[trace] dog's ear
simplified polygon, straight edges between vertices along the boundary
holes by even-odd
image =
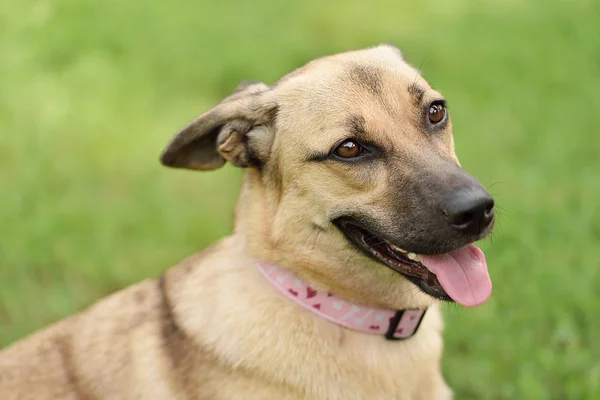
[[[277,106],[273,93],[267,85],[259,82],[243,82],[232,94],[215,107],[195,119],[182,129],[171,141],[161,155],[162,164],[169,167],[199,170],[210,170],[220,168],[227,161],[238,167],[259,166],[264,163],[270,152],[274,134],[272,127],[277,110]]]

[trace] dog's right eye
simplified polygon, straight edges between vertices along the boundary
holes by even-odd
[[[364,154],[365,150],[360,144],[353,140],[349,139],[350,140],[346,140],[339,145],[337,147],[334,152],[336,156],[341,158],[348,159],[355,158],[363,154]]]

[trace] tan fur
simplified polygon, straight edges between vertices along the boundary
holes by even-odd
[[[435,135],[425,135],[420,127],[422,105],[407,88],[417,83],[428,100],[440,97],[391,45],[318,59],[291,73],[271,88],[264,85],[244,85],[228,99],[187,126],[164,153],[163,162],[172,166],[196,169],[213,169],[228,161],[247,169],[242,186],[234,234],[174,267],[158,279],[144,281],[104,299],[88,309],[15,344],[0,353],[0,399],[204,399],[306,399],[339,400],[366,399],[448,399],[452,396],[441,375],[442,323],[438,303],[391,269],[359,254],[330,222],[332,215],[357,206],[390,225],[405,206],[397,206],[397,193],[390,190],[390,181],[412,182],[414,175],[405,165],[414,164],[425,170],[458,163],[454,151],[450,124]],[[279,294],[257,271],[256,259],[279,264],[318,286],[350,301],[395,309],[430,307],[416,335],[406,341],[388,341],[381,337],[348,330],[309,313]],[[306,161],[314,151],[327,152],[334,143],[348,136],[348,123],[355,120],[395,157],[366,171],[343,164]]]

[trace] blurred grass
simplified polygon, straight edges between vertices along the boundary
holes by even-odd
[[[156,158],[173,133],[190,119],[229,93],[241,79],[271,82],[310,59],[331,53],[387,42],[399,45],[413,65],[421,65],[426,78],[449,98],[458,153],[463,165],[489,187],[503,211],[493,239],[484,243],[495,287],[493,299],[484,306],[470,311],[448,306],[444,373],[460,399],[600,399],[600,205],[600,125],[598,121],[600,75],[599,1],[428,1],[409,4],[388,0],[365,2],[330,1],[276,2],[272,0],[201,2],[178,0],[169,2],[8,0],[0,3],[0,345],[7,344],[130,283],[155,274],[229,232],[241,172],[230,168],[204,174],[161,169]]]

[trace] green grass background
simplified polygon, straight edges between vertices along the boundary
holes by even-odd
[[[460,399],[600,399],[600,122],[600,3],[592,0],[485,1],[315,1],[291,2],[271,0],[242,1],[8,0],[0,2],[0,347],[135,281],[152,276],[229,232],[241,173],[228,167],[213,173],[194,173],[160,168],[157,155],[179,127],[229,93],[241,79],[271,82],[310,59],[326,54],[387,42],[397,44],[414,65],[421,65],[425,77],[449,99],[457,148],[462,164],[490,188],[502,210],[493,239],[483,242],[494,283],[494,297],[479,309],[446,308],[447,331],[444,373]]]

